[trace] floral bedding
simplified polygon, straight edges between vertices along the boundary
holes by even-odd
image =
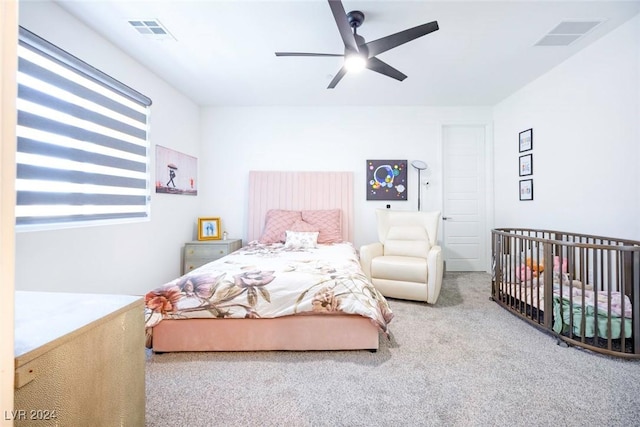
[[[385,333],[393,315],[386,300],[373,286],[362,271],[353,245],[349,243],[338,243],[310,248],[287,247],[283,244],[262,244],[253,241],[251,244],[225,257],[209,263],[147,293],[145,297],[145,315],[147,338],[147,346],[151,346],[152,328],[164,319],[205,318],[271,318],[299,314],[355,314],[367,317]]]

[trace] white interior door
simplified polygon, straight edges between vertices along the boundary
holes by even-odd
[[[443,129],[443,244],[443,253],[447,271],[486,271],[485,202],[485,126],[445,125]]]

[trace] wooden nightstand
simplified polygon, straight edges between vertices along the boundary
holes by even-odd
[[[213,260],[218,259],[239,249],[242,247],[242,239],[227,239],[228,240],[193,241],[185,244],[184,249],[184,261],[182,275]]]

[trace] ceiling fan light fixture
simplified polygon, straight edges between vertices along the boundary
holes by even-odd
[[[362,71],[366,67],[367,63],[367,59],[363,55],[357,54],[350,54],[345,57],[344,65],[347,71],[356,73]]]
[[[344,45],[344,55],[324,53],[296,52],[275,52],[276,56],[325,57],[344,56],[344,63],[328,85],[326,89],[334,89],[344,76],[348,73],[360,71],[365,68],[402,82],[407,76],[378,58],[377,55],[440,29],[438,23],[434,21],[414,27],[368,42],[361,35],[357,34],[357,28],[361,26],[364,20],[364,13],[356,10],[346,13],[341,0],[327,0]]]

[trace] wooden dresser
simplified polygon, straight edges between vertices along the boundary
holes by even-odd
[[[145,365],[144,300],[136,296],[15,291],[15,376],[14,411],[9,414],[17,426],[144,426],[145,408]]]
[[[182,274],[185,274],[192,270],[216,259],[218,259],[239,249],[242,247],[242,239],[228,239],[226,240],[193,241],[185,244],[184,249],[184,261]]]

